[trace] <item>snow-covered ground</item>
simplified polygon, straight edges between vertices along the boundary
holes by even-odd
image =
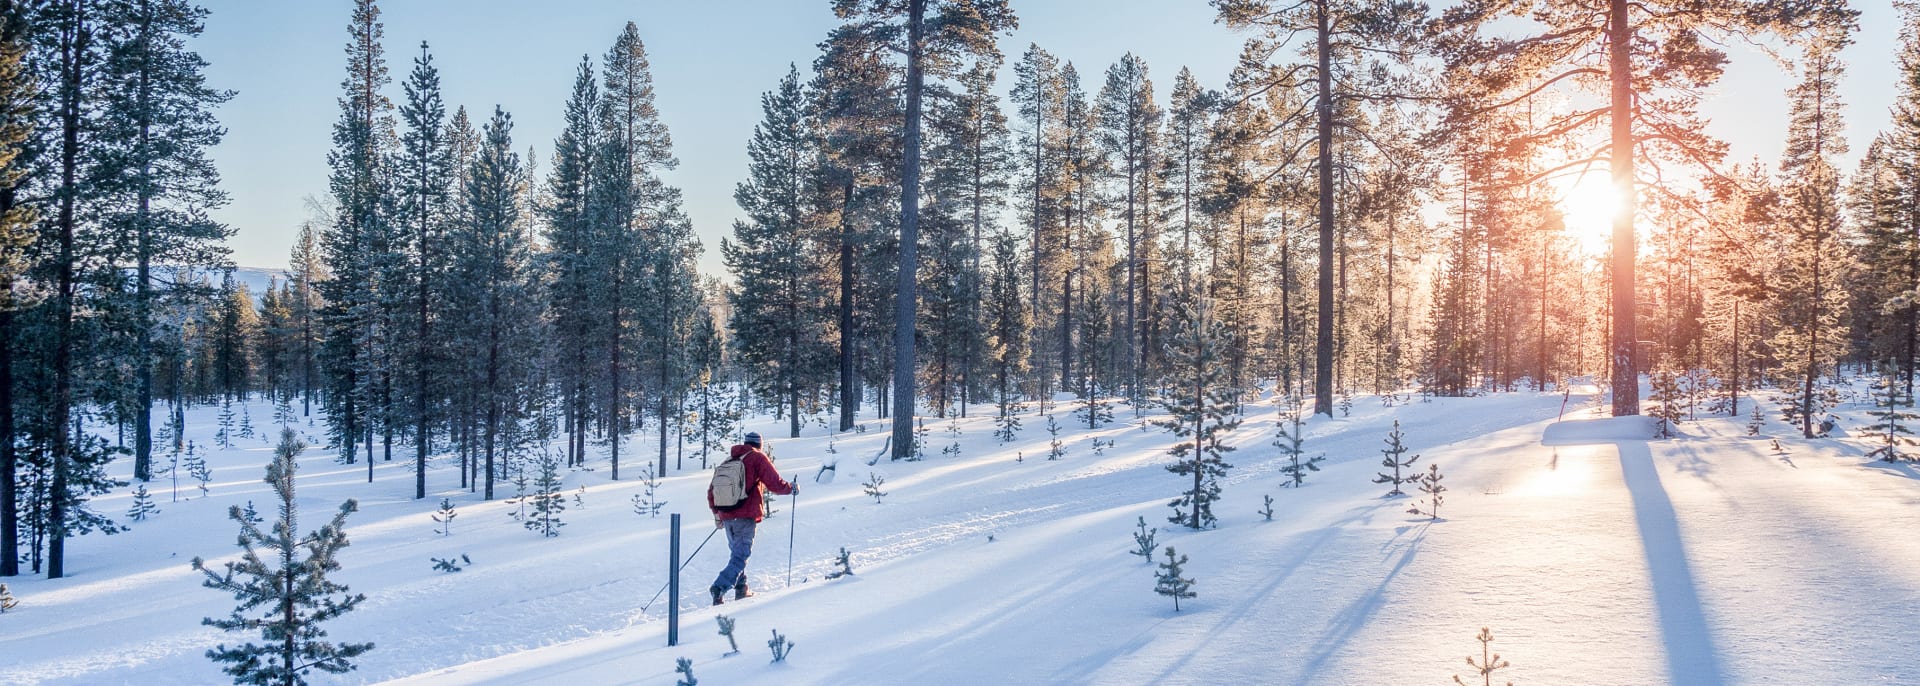
[[[642,489],[634,457],[610,483],[603,459],[567,476],[563,534],[543,539],[507,516],[512,506],[458,489],[451,466],[429,473],[430,498],[416,502],[409,463],[345,466],[318,448],[305,454],[298,482],[303,531],[317,527],[345,497],[360,499],[336,579],[369,596],[361,608],[327,627],[334,639],[377,644],[341,682],[673,684],[675,658],[688,657],[702,683],[861,684],[1144,683],[1441,684],[1462,673],[1483,625],[1512,667],[1498,674],[1519,684],[1920,684],[1920,536],[1920,473],[1865,459],[1865,438],[1800,441],[1774,418],[1760,437],[1746,437],[1746,418],[1688,421],[1680,438],[1648,442],[1644,423],[1594,419],[1593,405],[1576,394],[1566,423],[1554,427],[1562,396],[1516,393],[1387,407],[1363,397],[1348,417],[1310,420],[1306,448],[1329,458],[1302,489],[1282,489],[1271,402],[1256,403],[1236,433],[1216,529],[1193,532],[1165,521],[1182,479],[1164,470],[1172,437],[1120,408],[1118,424],[1063,432],[1067,457],[1048,462],[1045,420],[1029,415],[1019,441],[996,443],[987,407],[968,420],[928,420],[929,460],[864,464],[882,446],[884,422],[832,441],[817,426],[793,440],[770,418],[751,427],[769,435],[778,466],[803,486],[761,529],[749,573],[759,597],[717,608],[735,619],[742,653],[728,657],[704,594],[725,557],[724,535],[701,549],[683,576],[681,645],[666,646],[666,600],[641,608],[666,583],[668,519],[636,516],[628,499]],[[271,447],[258,437],[214,456],[210,496],[182,481],[181,502],[170,502],[167,481],[150,484],[163,511],[124,534],[71,540],[66,580],[8,579],[20,606],[0,616],[0,684],[215,683],[227,680],[202,654],[216,644],[251,640],[200,626],[201,617],[227,615],[232,597],[203,587],[187,562],[198,554],[215,565],[236,556],[227,506],[272,497],[261,477]],[[1438,522],[1404,512],[1417,498],[1384,498],[1374,482],[1386,429],[1397,418],[1420,464],[1439,463],[1449,490]],[[1198,596],[1180,605],[1153,593],[1154,566],[1128,553],[1137,516],[1186,557]],[[691,551],[711,531],[697,459],[661,482],[667,512],[684,512],[682,551]],[[445,495],[459,508],[451,537],[436,535],[430,516]],[[772,665],[766,642],[775,630],[795,643],[790,660]],[[851,550],[855,576],[824,580],[839,547]],[[457,574],[434,571],[428,558],[466,555],[473,563]],[[209,444],[215,412],[189,413],[196,441]],[[123,491],[95,501],[102,512],[124,513],[131,497]],[[885,476],[883,503],[861,493],[870,471]],[[1842,426],[1863,434],[1861,407],[1842,412]],[[837,479],[814,481],[822,460],[838,460]],[[1264,494],[1275,497],[1272,522],[1257,514]],[[627,454],[651,452],[637,439]]]

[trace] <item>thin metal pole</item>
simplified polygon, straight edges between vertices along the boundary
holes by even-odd
[[[789,516],[790,527],[789,550],[789,556],[786,581],[786,586],[791,587],[791,576],[793,563],[794,533],[797,526],[797,488],[792,492]],[[797,477],[789,479],[789,483],[796,483]]]
[[[679,595],[679,573],[680,569],[679,558],[681,514],[673,513],[670,518],[669,594],[668,627],[668,646],[677,646],[678,641]]]

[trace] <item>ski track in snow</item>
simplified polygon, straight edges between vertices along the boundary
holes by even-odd
[[[1744,418],[1685,422],[1680,438],[1645,443],[1594,433],[1562,445],[1541,445],[1542,430],[1561,411],[1560,395],[1517,393],[1389,406],[1361,397],[1350,416],[1308,419],[1305,449],[1328,458],[1301,489],[1281,489],[1272,399],[1254,401],[1232,435],[1217,529],[1192,533],[1166,519],[1183,480],[1164,471],[1173,437],[1119,404],[1115,423],[1090,431],[1059,406],[1066,458],[1049,462],[1044,418],[1029,413],[1016,443],[994,441],[991,416],[928,421],[928,460],[865,465],[836,458],[879,450],[885,428],[834,437],[840,455],[822,455],[827,435],[782,440],[784,424],[763,416],[752,427],[771,437],[779,469],[803,488],[760,527],[748,574],[761,596],[718,609],[737,618],[741,655],[722,658],[704,588],[725,557],[725,535],[715,536],[683,572],[681,647],[665,647],[665,599],[640,609],[665,582],[667,517],[637,518],[627,500],[642,484],[607,481],[603,457],[567,475],[561,536],[545,540],[507,517],[512,484],[497,484],[493,503],[455,487],[453,463],[438,457],[426,501],[412,500],[411,454],[374,466],[337,464],[319,447],[302,456],[301,530],[318,527],[347,496],[360,499],[336,579],[369,596],[361,608],[326,627],[333,639],[377,643],[352,673],[319,681],[428,683],[674,683],[673,657],[691,656],[704,683],[775,679],[794,684],[1163,683],[1444,684],[1478,648],[1473,632],[1490,625],[1515,682],[1609,684],[1920,683],[1920,660],[1905,642],[1920,625],[1920,541],[1911,536],[1920,490],[1913,468],[1867,464],[1857,443],[1785,439],[1786,460],[1744,433]],[[199,626],[199,617],[227,615],[230,597],[201,587],[186,561],[199,554],[215,569],[236,556],[226,507],[250,500],[269,513],[263,440],[212,452],[212,497],[169,503],[171,481],[149,484],[163,512],[124,535],[71,540],[68,580],[9,579],[22,604],[0,620],[0,683],[206,683],[226,680],[201,652],[250,638]],[[1396,417],[1419,464],[1440,463],[1449,491],[1438,522],[1405,514],[1415,497],[1384,498],[1374,483],[1386,431]],[[1151,591],[1153,564],[1126,552],[1136,516],[1186,556],[1199,594],[1178,612]],[[712,528],[701,502],[706,476],[695,463],[660,480],[667,511],[686,512],[681,547],[689,555]],[[459,507],[452,537],[435,536],[429,515],[444,495]],[[765,645],[770,628],[795,641],[792,661],[768,666]],[[464,554],[474,562],[460,573],[431,572],[427,558]],[[189,413],[191,436],[209,445],[214,408]],[[851,550],[855,576],[825,581],[839,546]],[[827,485],[808,479],[824,459],[850,468]],[[868,471],[886,476],[882,503],[860,492]],[[94,502],[105,513],[123,513],[131,497],[119,491]],[[622,473],[641,468],[653,454],[637,439]],[[791,587],[786,586],[787,531],[798,514]],[[1274,495],[1274,521],[1255,515],[1262,493]],[[1594,417],[1590,404],[1577,402],[1566,418]],[[1094,456],[1092,439],[1115,442]]]

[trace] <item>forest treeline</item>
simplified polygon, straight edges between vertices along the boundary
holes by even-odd
[[[1106,66],[1063,61],[1037,42],[1002,52],[1019,20],[1007,0],[833,0],[838,25],[765,91],[735,198],[743,214],[715,247],[702,245],[669,177],[677,157],[658,108],[641,24],[627,23],[601,55],[582,55],[566,102],[513,105],[562,108],[565,127],[544,153],[518,139],[505,104],[471,110],[444,101],[430,45],[390,56],[376,0],[353,1],[326,188],[312,203],[284,272],[257,294],[233,277],[225,226],[211,217],[227,200],[207,153],[225,134],[212,113],[235,94],[205,81],[206,62],[190,48],[208,13],[188,0],[0,0],[0,434],[0,577],[28,568],[62,576],[65,538],[117,526],[85,503],[114,486],[107,464],[125,457],[143,482],[183,448],[187,407],[222,404],[222,421],[321,425],[341,463],[412,462],[416,498],[454,482],[488,497],[532,460],[631,476],[639,464],[661,475],[719,450],[751,411],[775,414],[795,436],[810,422],[849,432],[861,414],[892,420],[894,458],[917,457],[915,419],[992,412],[1010,437],[1025,410],[1071,410],[1084,426],[1112,421],[1113,406],[1172,408],[1175,435],[1215,437],[1258,391],[1289,395],[1322,414],[1362,393],[1382,399],[1550,388],[1589,374],[1611,385],[1615,414],[1638,414],[1641,372],[1653,371],[1734,414],[1753,389],[1774,389],[1809,436],[1843,364],[1887,372],[1911,403],[1920,296],[1920,8],[1897,2],[1903,23],[1895,110],[1854,170],[1836,168],[1846,149],[1838,87],[1858,13],[1839,0],[1790,3],[1730,0],[1470,0],[1439,10],[1404,0],[1213,0],[1218,22],[1246,40],[1238,65],[1213,89],[1184,67],[1168,79],[1131,53]],[[1730,161],[1697,109],[1726,66],[1729,40],[1757,43],[1788,64],[1790,123],[1779,160]],[[1626,191],[1605,250],[1589,255],[1562,212],[1572,179],[1589,172]],[[729,273],[702,276],[696,262],[717,248]],[[251,418],[246,400],[270,399],[274,417]]]

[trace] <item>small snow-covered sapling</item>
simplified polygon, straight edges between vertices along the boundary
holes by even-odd
[[[1446,489],[1441,483],[1443,477],[1438,469],[1437,463],[1430,463],[1428,473],[1414,479],[1420,484],[1419,491],[1427,496],[1427,506],[1423,509],[1418,502],[1406,511],[1410,514],[1429,516],[1431,520],[1438,520],[1438,510],[1443,500],[1442,494]]]
[[[1393,423],[1393,427],[1385,441],[1388,447],[1382,450],[1384,457],[1382,466],[1393,469],[1393,474],[1379,473],[1373,483],[1391,484],[1391,490],[1386,494],[1388,497],[1404,495],[1400,485],[1413,483],[1419,479],[1418,475],[1404,477],[1402,470],[1413,465],[1421,457],[1416,454],[1409,458],[1401,459],[1408,450],[1402,441],[1404,434],[1400,431],[1397,419]]]
[[[584,509],[584,496],[586,493],[586,485],[581,485],[574,495],[573,499],[575,507],[582,509]]]
[[[1765,418],[1757,400],[1752,403],[1752,410],[1747,428],[1747,436],[1758,436],[1765,424]]]
[[[1052,461],[1057,460],[1064,455],[1063,444],[1059,437],[1061,428],[1052,414],[1047,416],[1048,421],[1047,428],[1051,438],[1050,443],[1050,447],[1047,460]]]
[[[735,620],[729,616],[723,615],[716,615],[716,620],[718,625],[719,633],[728,640],[730,647],[728,652],[723,654],[723,656],[728,656],[739,653],[739,649],[734,634]]]
[[[1274,511],[1272,508],[1273,498],[1269,495],[1263,494],[1264,503],[1263,508],[1256,512],[1263,515],[1265,521],[1271,521]]]
[[[826,574],[824,578],[829,580],[838,578],[844,576],[850,576],[854,574],[850,564],[850,552],[842,545],[834,564],[840,565],[840,569]]]
[[[460,555],[460,562],[456,563],[450,558],[445,559],[441,558],[430,557],[435,571],[448,572],[458,572],[463,569],[462,564],[471,565],[470,558],[464,553]]]
[[[434,530],[437,535],[451,536],[451,522],[458,514],[449,498],[443,497],[439,510],[430,516],[441,527]]]
[[[1474,669],[1474,673],[1482,677],[1484,686],[1493,686],[1492,674],[1497,670],[1509,667],[1509,663],[1498,654],[1490,652],[1490,644],[1494,639],[1489,628],[1483,627],[1476,639],[1482,643],[1482,655],[1478,663],[1471,655],[1465,658],[1466,663]],[[1457,674],[1452,677],[1457,686],[1470,686]],[[1513,686],[1511,681],[1507,681],[1507,686]]]
[[[883,497],[887,495],[887,492],[880,490],[880,486],[884,484],[886,478],[876,473],[870,472],[869,480],[862,484],[865,495],[875,498],[876,504],[881,503]]]
[[[795,644],[787,640],[785,636],[779,633],[777,630],[771,630],[773,638],[768,643],[773,655],[772,663],[779,663],[784,661],[790,653]]]
[[[1143,516],[1137,519],[1137,531],[1133,535],[1136,548],[1128,553],[1142,557],[1144,561],[1150,562],[1157,547],[1155,540],[1157,528],[1152,529],[1148,528]]]
[[[1173,598],[1176,613],[1180,610],[1179,600],[1196,597],[1197,593],[1191,590],[1196,580],[1180,576],[1183,572],[1182,566],[1188,562],[1188,557],[1183,555],[1176,557],[1175,549],[1171,545],[1165,550],[1167,561],[1158,565],[1161,571],[1157,572],[1155,593]]]
[[[134,494],[133,502],[127,514],[128,518],[134,521],[141,521],[159,512],[144,484],[140,484]]]
[[[16,598],[11,594],[10,590],[6,584],[0,582],[0,614],[17,606],[18,602]]]
[[[679,657],[676,661],[676,665],[675,674],[685,674],[684,679],[676,680],[676,686],[697,686],[697,681],[692,672],[692,664],[689,658],[683,657]]]

